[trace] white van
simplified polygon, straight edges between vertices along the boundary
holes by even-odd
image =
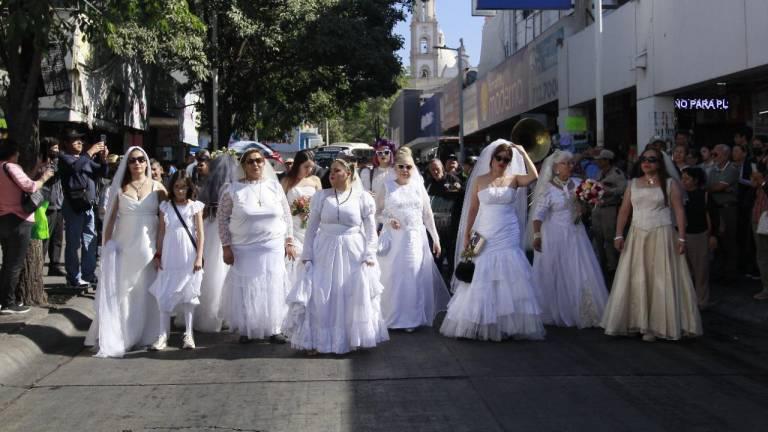
[[[327,146],[323,146],[315,148],[315,163],[325,168],[328,168],[334,159],[338,158],[340,154],[353,157],[354,159],[365,158],[371,160],[374,154],[374,149],[370,145],[363,143],[355,143],[339,142]]]

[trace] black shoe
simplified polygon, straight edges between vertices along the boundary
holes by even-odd
[[[62,276],[66,276],[65,272],[64,272],[59,268],[55,266],[51,266],[48,272],[48,276],[54,276],[58,277]]]
[[[0,314],[5,315],[10,315],[23,314],[29,312],[30,308],[28,306],[18,305],[12,305],[10,306],[5,306],[0,310]]]
[[[252,342],[252,340],[246,336],[240,336],[238,342],[241,344],[247,344],[251,342]]]
[[[269,341],[274,344],[283,344],[287,343],[287,338],[283,335],[281,334],[271,335]]]

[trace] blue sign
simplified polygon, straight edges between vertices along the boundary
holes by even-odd
[[[436,94],[424,101],[420,108],[420,137],[437,137],[441,135],[440,108],[440,94]]]
[[[523,9],[563,9],[567,10],[572,8],[572,0],[477,0],[477,5],[476,9],[481,10],[500,10]]]

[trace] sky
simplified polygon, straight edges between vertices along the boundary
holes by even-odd
[[[459,46],[459,39],[463,37],[466,50],[469,55],[472,66],[477,66],[479,62],[482,38],[483,17],[475,17],[471,15],[471,0],[435,0],[437,13],[438,25],[445,35],[447,47],[455,48]],[[399,23],[394,32],[404,37],[405,43],[403,49],[398,52],[405,66],[409,65],[410,41],[410,15],[406,21]]]

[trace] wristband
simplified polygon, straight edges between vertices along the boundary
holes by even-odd
[[[614,239],[614,241],[622,239],[624,239],[624,237],[620,235],[615,237],[614,237],[613,241]]]
[[[539,231],[538,233],[534,233],[533,236],[534,239],[541,239],[542,237],[542,235]]]
[[[686,239],[684,238],[678,238],[678,241],[681,242],[685,243],[686,241]]]

